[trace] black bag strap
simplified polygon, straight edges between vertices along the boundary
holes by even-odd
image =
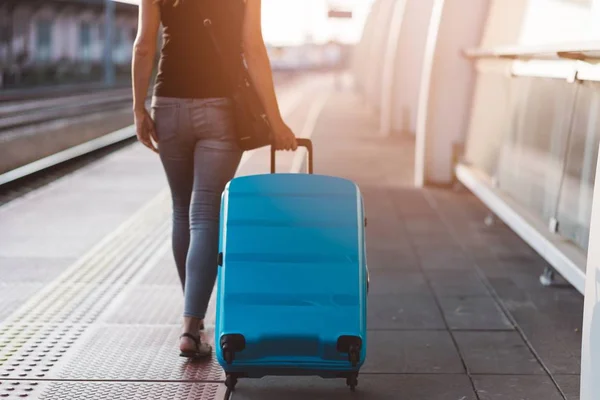
[[[220,60],[222,69],[224,70],[225,80],[228,81],[232,93],[232,97],[237,106],[235,108],[238,112],[238,116],[243,116],[240,122],[245,125],[245,129],[254,130],[256,132],[262,132],[259,136],[263,135],[265,131],[269,131],[269,137],[272,137],[271,125],[266,113],[264,106],[257,93],[247,69],[243,55],[242,38],[238,44],[239,48],[239,59],[232,60],[230,65],[226,58],[213,29],[213,23],[211,19],[202,12],[202,10],[198,10],[199,15],[202,20],[216,54]],[[226,0],[219,3],[228,8],[231,13],[237,11],[232,9],[232,2],[236,1],[245,8],[245,1],[241,0]]]
[[[218,59],[219,58],[221,65],[227,76],[227,79],[234,90],[237,85],[237,81],[234,75],[230,71],[221,47],[212,28],[212,21],[210,18],[203,14],[201,10],[199,10],[200,17],[203,21],[203,25],[209,36],[213,48],[217,54]]]

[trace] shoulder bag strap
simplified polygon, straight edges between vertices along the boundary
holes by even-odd
[[[210,40],[214,49],[217,54],[217,56],[220,60],[221,65],[226,74],[226,78],[229,82],[230,85],[234,90],[236,86],[236,80],[228,67],[220,45],[217,40],[214,32],[212,28],[212,20],[204,15],[201,10],[199,11],[201,19],[203,20],[203,25],[205,29],[208,33]]]

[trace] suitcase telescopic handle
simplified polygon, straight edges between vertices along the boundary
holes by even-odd
[[[307,149],[308,157],[308,173],[313,175],[313,145],[311,140],[306,138],[298,138],[296,139],[298,147],[304,147]],[[276,154],[275,146],[271,146],[271,173],[275,173],[276,168],[275,164]]]

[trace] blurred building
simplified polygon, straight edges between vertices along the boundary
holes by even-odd
[[[354,47],[353,45],[346,44],[332,41],[324,44],[317,44],[308,41],[300,45],[282,46],[267,46],[267,49],[273,70],[332,70],[344,68],[349,66],[350,56]]]
[[[104,44],[104,0],[1,0],[0,5],[0,69],[4,85],[23,83],[34,84],[51,81],[71,81],[84,77],[88,78],[101,75]],[[113,34],[113,60],[117,66],[128,67],[131,60],[131,51],[137,25],[137,6],[117,2],[115,9],[115,20]]]

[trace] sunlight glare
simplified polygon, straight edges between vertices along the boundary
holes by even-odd
[[[262,25],[264,38],[267,43],[276,46],[300,45],[308,40],[318,43],[323,43],[336,39],[346,43],[358,41],[362,32],[363,25],[373,0],[262,0]],[[340,4],[354,12],[353,20],[335,21],[327,19],[328,4]],[[134,4],[138,4],[140,0],[114,0],[112,1]]]

